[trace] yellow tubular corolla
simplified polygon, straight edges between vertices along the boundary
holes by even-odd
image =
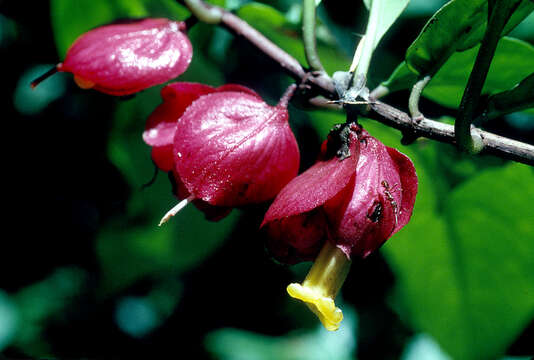
[[[326,241],[308,274],[302,284],[294,283],[288,285],[287,290],[290,296],[305,302],[312,312],[316,314],[326,329],[330,331],[334,331],[338,329],[343,318],[342,310],[335,306],[334,300],[342,285],[348,273],[350,266],[350,261],[344,253],[329,241]]]

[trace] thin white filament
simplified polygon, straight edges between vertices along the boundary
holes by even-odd
[[[181,201],[164,215],[160,221],[158,226],[161,226],[167,222],[170,218],[174,216],[179,212],[189,203],[194,200],[194,196],[192,195],[187,198]]]

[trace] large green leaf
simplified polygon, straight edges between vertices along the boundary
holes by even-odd
[[[420,34],[408,49],[406,55],[406,60],[409,67],[422,76],[435,74],[441,66],[454,52],[468,49],[476,45],[483,37],[487,25],[488,9],[487,0],[452,0],[439,9],[427,23]],[[503,31],[505,35],[534,10],[534,4],[529,0],[522,0]],[[518,2],[520,0],[512,0]]]
[[[530,168],[516,164],[506,167],[485,171],[454,189],[449,195],[444,208],[444,217],[437,219],[429,215],[434,209],[417,208],[409,225],[384,247],[384,252],[398,279],[394,300],[403,318],[417,328],[434,336],[445,350],[455,358],[468,359],[497,358],[534,317],[534,218],[531,205],[527,199],[534,198],[534,175]]]
[[[449,354],[458,359],[497,358],[534,315],[534,274],[530,269],[534,268],[534,214],[527,199],[534,198],[534,174],[529,167],[518,164],[490,169],[483,165],[465,160],[463,168],[455,170],[466,173],[444,176],[442,167],[446,148],[422,139],[409,146],[399,146],[400,135],[397,131],[376,122],[363,119],[362,124],[371,134],[390,146],[394,146],[411,158],[415,165],[419,181],[419,189],[411,221],[397,234],[385,243],[382,251],[394,271],[397,281],[391,302],[404,320],[417,330],[431,334]],[[319,111],[309,114],[323,139],[332,124],[345,121],[343,114]]]
[[[443,172],[444,160],[446,148],[426,140],[420,140],[409,146],[399,146],[400,133],[377,122],[362,119],[361,123],[371,134],[390,146],[394,146],[411,158],[415,165],[419,181],[419,189],[411,221],[398,233],[386,242],[382,250],[396,277],[396,285],[391,300],[402,319],[417,331],[426,332],[435,338],[444,350],[455,358],[462,359],[497,358],[516,337],[534,315],[534,230],[534,213],[528,199],[534,198],[534,174],[529,167],[516,164],[503,168],[496,162],[489,168],[483,164],[472,164],[472,159],[463,161],[465,166],[456,169],[457,173],[445,176]],[[309,113],[313,124],[323,139],[333,124],[343,122],[344,114],[321,111]]]

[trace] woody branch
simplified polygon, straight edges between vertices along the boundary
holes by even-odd
[[[317,76],[311,76],[296,59],[275,44],[241,18],[224,9],[196,0],[194,1],[198,6],[193,13],[200,11],[216,12],[220,15],[215,23],[225,27],[236,35],[244,38],[279,65],[289,75],[300,82],[305,81],[312,86],[316,93],[332,99],[337,97],[332,79],[325,74],[321,73]],[[370,107],[372,111],[366,114],[366,117],[376,120],[390,127],[396,128],[406,135],[413,139],[423,137],[445,143],[456,144],[454,126],[446,124],[424,117],[419,121],[415,122],[407,113],[382,102],[371,99]],[[483,142],[484,147],[482,152],[503,158],[534,166],[534,146],[501,136],[473,127],[471,132],[480,136]]]

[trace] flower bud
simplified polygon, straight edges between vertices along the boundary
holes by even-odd
[[[152,158],[159,169],[166,172],[174,170],[173,143],[177,125],[179,119],[191,103],[203,95],[218,91],[218,90],[210,86],[198,83],[180,82],[176,82],[165,86],[161,91],[161,96],[163,101],[153,112],[147,120],[143,136],[143,140],[152,147]]]
[[[174,151],[175,169],[187,189],[195,198],[200,199],[212,205],[233,207],[270,200],[297,174],[299,165],[299,152],[297,143],[288,123],[287,102],[295,88],[293,86],[276,107],[268,105],[257,95],[251,92],[236,91],[230,88],[200,97],[189,106],[178,122],[174,142]]]
[[[164,171],[171,171],[178,186],[177,197],[192,201],[207,214],[215,208],[225,211],[215,211],[214,219],[219,219],[221,214],[226,215],[229,208],[262,202],[273,198],[297,174],[299,163],[299,152],[296,140],[288,124],[287,103],[295,88],[291,87],[277,106],[268,106],[254,90],[230,83],[216,89],[205,85],[189,83],[176,83],[166,86],[162,91],[163,102],[149,118],[143,137],[146,143],[152,146],[152,156],[157,166]],[[163,222],[178,211],[172,210],[164,217]]]
[[[69,72],[73,74],[75,82],[83,89],[91,88],[107,94],[119,96],[129,95],[145,89],[171,80],[184,72],[188,67],[192,57],[192,46],[185,32],[185,23],[161,18],[152,19],[149,18],[101,26],[80,36],[67,51],[67,55],[63,62],[57,65],[55,71]],[[31,84],[35,86],[53,72],[49,72]]]

